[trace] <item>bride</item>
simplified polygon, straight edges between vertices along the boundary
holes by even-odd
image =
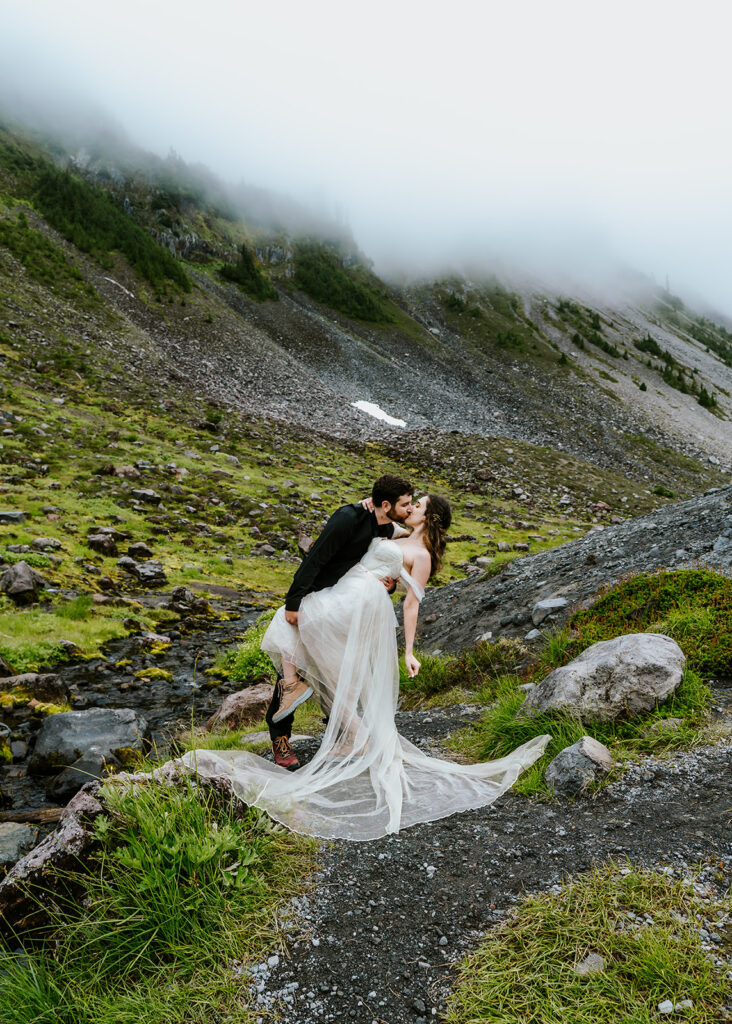
[[[461,765],[428,756],[398,734],[395,723],[399,684],[396,620],[389,592],[395,579],[407,593],[404,603],[405,663],[410,676],[417,675],[420,665],[412,652],[419,608],[428,578],[439,570],[451,516],[449,502],[433,494],[419,499],[405,524],[412,527],[411,534],[394,539],[375,538],[363,558],[332,587],[308,594],[302,601],[297,628],[287,623],[283,607],[278,610],[263,637],[262,646],[279,669],[294,670],[312,687],[328,718],[321,746],[312,761],[294,774],[247,751],[190,750],[181,760],[185,766],[205,776],[229,776],[234,792],[246,803],[257,806],[294,831],[325,838],[370,841],[406,827],[492,803],[512,786],[521,772],[541,756],[549,736],[536,737],[501,759],[476,765]]]

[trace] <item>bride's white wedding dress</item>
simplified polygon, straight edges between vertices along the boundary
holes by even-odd
[[[239,750],[201,750],[188,752],[179,761],[205,776],[229,776],[235,793],[248,804],[257,806],[296,832],[327,838],[369,841],[412,825],[492,803],[513,785],[520,773],[542,755],[549,736],[535,738],[499,760],[473,765],[461,765],[426,755],[396,732],[395,720],[399,681],[394,607],[380,578],[399,576],[421,601],[423,591],[403,569],[401,547],[392,540],[375,538],[364,558],[332,587],[307,595],[301,603],[298,628],[287,624],[282,607],[271,622],[261,644],[280,669],[282,660],[293,663],[310,683],[329,718],[321,746],[311,762],[293,774],[254,754]]]

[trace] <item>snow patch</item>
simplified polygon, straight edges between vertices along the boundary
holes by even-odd
[[[362,400],[352,403],[352,406],[373,417],[395,426],[404,427],[407,425],[405,420],[393,417],[384,412],[378,405]]]

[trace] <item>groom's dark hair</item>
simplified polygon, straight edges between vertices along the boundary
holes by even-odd
[[[408,494],[412,495],[412,486],[410,482],[398,476],[391,474],[385,474],[375,481],[372,491],[372,499],[375,507],[380,507],[385,500],[393,506],[402,495]]]

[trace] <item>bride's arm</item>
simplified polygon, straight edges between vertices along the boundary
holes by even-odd
[[[414,656],[413,649],[420,603],[411,587],[403,604],[403,612],[405,643],[405,664],[410,677],[415,677],[419,673],[420,663]],[[431,559],[429,554],[425,549],[417,552],[411,572],[412,578],[423,588],[425,587],[430,575],[431,567]]]

